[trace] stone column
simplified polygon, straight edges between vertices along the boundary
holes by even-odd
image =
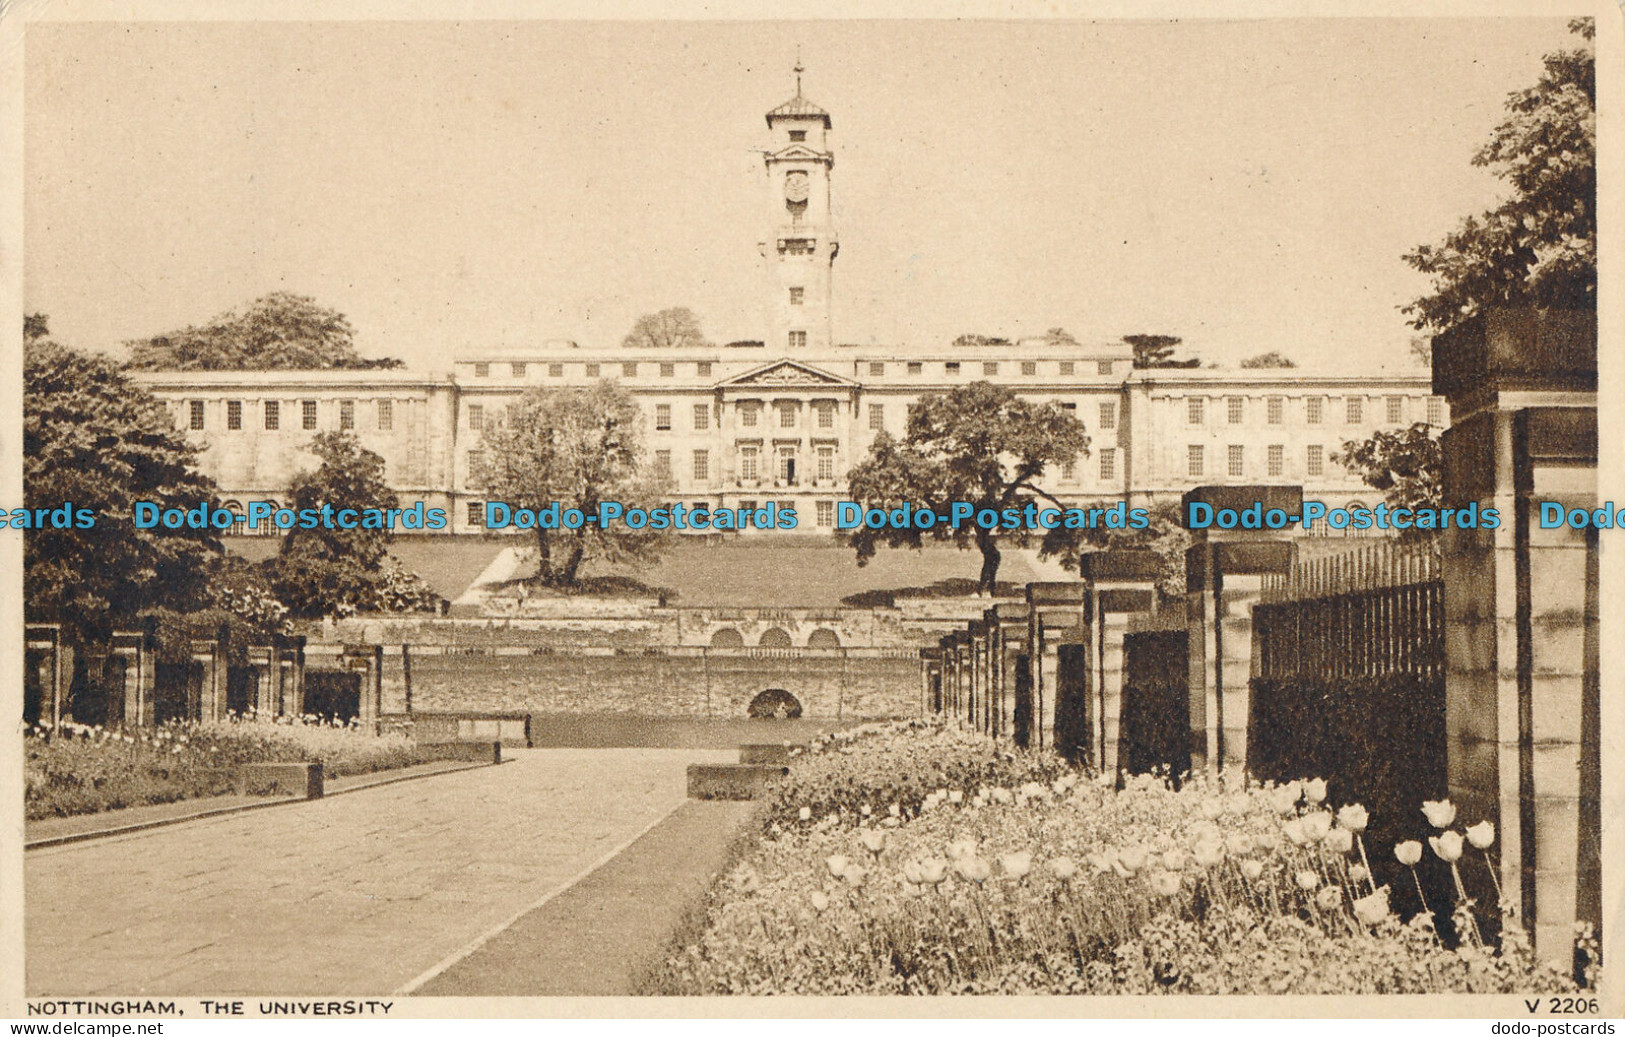
[[[383,645],[345,644],[344,649],[346,669],[360,673],[361,677],[358,711],[358,719],[362,727],[376,731],[381,712],[382,694]]]
[[[112,654],[125,660],[121,723],[126,726],[139,726],[152,725],[155,721],[155,664],[150,636],[143,632],[115,632],[112,641]]]
[[[275,697],[274,681],[278,670],[275,647],[268,645],[262,646],[250,646],[247,651],[247,661],[254,674],[254,690],[250,700],[251,708],[262,717],[274,715]]]
[[[1054,749],[1054,736],[1058,680],[1057,646],[1062,631],[1072,631],[1084,627],[1082,610],[1087,606],[1083,583],[1042,582],[1027,584],[1026,595],[1029,608],[1027,644],[1033,703],[1032,747]]]
[[[1239,514],[1253,508],[1260,517],[1277,510],[1294,521],[1278,530],[1210,527],[1193,531],[1186,557],[1187,605],[1192,771],[1204,768],[1216,776],[1229,766],[1245,767],[1252,651],[1252,608],[1261,596],[1263,575],[1290,569],[1293,552],[1290,532],[1302,510],[1301,486],[1201,486],[1188,491],[1182,499],[1181,517],[1188,520],[1192,504],[1209,504],[1216,514],[1227,509]]]
[[[1600,705],[1598,611],[1598,536],[1594,529],[1542,528],[1541,501],[1556,502],[1564,512],[1596,508],[1596,403],[1597,319],[1594,311],[1493,310],[1433,340],[1433,389],[1451,402],[1453,423],[1443,437],[1445,507],[1497,510],[1496,529],[1453,527],[1442,535],[1446,634],[1446,715],[1448,788],[1462,824],[1488,817],[1497,823],[1501,884],[1506,898],[1532,933],[1537,955],[1566,971],[1573,963],[1573,926],[1578,920],[1600,924]]]
[[[992,610],[996,616],[998,639],[998,652],[994,661],[999,674],[997,683],[998,695],[995,705],[996,727],[998,735],[1005,738],[1013,738],[1016,728],[1015,720],[1018,685],[1026,651],[1029,611],[1028,605],[1020,603],[1001,603]]]
[[[1116,773],[1123,680],[1123,647],[1130,614],[1156,612],[1155,582],[1162,562],[1154,552],[1141,550],[1115,550],[1085,554],[1080,561],[1080,571],[1089,589],[1091,625],[1090,636],[1090,668],[1094,676],[1095,709],[1092,736],[1094,756],[1103,773]]]
[[[941,712],[946,719],[956,715],[957,703],[957,656],[954,635],[950,634],[939,637],[939,649],[942,654],[940,665],[940,685]]]
[[[71,667],[65,677],[64,656],[60,624],[28,624],[25,629],[25,643],[27,652],[37,660],[41,700],[39,713],[41,720],[48,720],[54,730],[61,720],[71,672]]]
[[[302,715],[304,710],[304,679],[306,638],[302,636],[277,637],[277,663],[278,713],[296,716]]]
[[[967,723],[967,714],[972,702],[972,688],[971,645],[968,632],[960,629],[955,636],[956,684],[956,721],[962,725]]]
[[[224,695],[225,668],[220,661],[224,647],[217,641],[202,639],[193,639],[190,644],[190,659],[201,671],[194,698],[189,684],[188,718],[204,722],[219,721]]]

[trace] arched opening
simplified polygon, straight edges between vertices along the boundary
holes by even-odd
[[[758,643],[759,647],[772,648],[787,648],[792,647],[793,643],[788,633],[781,628],[771,627],[761,634]]]
[[[744,646],[744,639],[738,630],[732,627],[724,627],[715,631],[710,640],[710,647],[715,648],[739,648]]]
[[[813,631],[809,638],[808,643],[808,648],[839,648],[841,644],[839,637],[834,631],[827,628],[818,628]]]
[[[804,711],[801,704],[794,695],[783,689],[771,688],[760,693],[752,699],[748,707],[748,716],[755,719],[799,719]]]

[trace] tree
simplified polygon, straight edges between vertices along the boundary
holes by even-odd
[[[1489,141],[1472,157],[1473,164],[1490,168],[1513,188],[1510,197],[1493,210],[1465,220],[1438,245],[1422,245],[1402,258],[1414,268],[1433,277],[1433,293],[1402,307],[1416,329],[1440,334],[1491,306],[1526,306],[1593,309],[1596,303],[1595,69],[1590,44],[1545,55],[1543,72],[1534,87],[1510,94],[1505,104],[1510,117],[1494,129]],[[1593,19],[1571,20],[1570,31],[1589,41],[1595,32]]]
[[[48,339],[50,335],[47,316],[41,313],[27,314],[24,320],[24,340],[31,343],[39,340]]]
[[[1166,500],[1148,508],[1149,524],[1145,529],[1121,528],[1068,529],[1064,526],[1047,532],[1040,547],[1040,557],[1057,558],[1068,571],[1077,571],[1081,556],[1091,551],[1122,549],[1148,549],[1158,556],[1159,566],[1154,585],[1161,603],[1183,603],[1185,591],[1186,555],[1191,539],[1181,520],[1179,501]]]
[[[711,345],[702,332],[699,320],[691,310],[683,307],[665,309],[640,317],[622,342],[623,348],[651,351],[691,348],[707,348]]]
[[[960,334],[951,344],[956,347],[1001,346],[1007,346],[1011,344],[1008,338],[989,336],[972,333]]]
[[[994,590],[1001,559],[1000,543],[1023,546],[1030,542],[1031,532],[1025,529],[985,529],[974,522],[962,522],[957,530],[949,529],[945,521],[952,503],[966,502],[978,510],[1021,508],[1034,501],[1058,502],[1039,484],[1047,468],[1071,462],[1087,453],[1088,437],[1079,421],[1055,405],[1023,399],[1008,389],[979,380],[949,394],[927,394],[910,406],[905,437],[899,442],[884,432],[876,439],[867,458],[848,475],[852,499],[867,508],[895,508],[905,503],[934,510],[942,517],[929,531],[914,527],[853,530],[847,537],[863,566],[880,546],[920,548],[925,537],[954,543],[964,550],[974,545],[983,558],[977,587],[988,594]]]
[[[1078,340],[1069,332],[1065,328],[1057,326],[1047,330],[1044,338],[1046,346],[1059,347],[1075,347],[1079,345]]]
[[[1377,431],[1366,441],[1344,441],[1342,452],[1333,455],[1333,459],[1361,478],[1367,485],[1384,492],[1386,502],[1392,506],[1412,508],[1437,508],[1441,502],[1442,455],[1437,428],[1419,421],[1403,431]],[[1402,538],[1432,535],[1430,530],[1412,530],[1402,532]]]
[[[1200,366],[1200,359],[1174,360],[1173,355],[1175,348],[1183,342],[1181,337],[1156,334],[1132,334],[1122,336],[1122,340],[1131,345],[1134,351],[1133,367],[1138,368],[1196,368]]]
[[[147,500],[163,510],[216,506],[214,482],[196,471],[197,453],[176,426],[168,409],[104,358],[83,354],[49,340],[43,333],[26,344],[24,366],[24,498],[27,508],[57,510],[66,505],[94,512],[94,528],[44,526],[28,529],[25,541],[26,612],[31,622],[62,622],[69,636],[79,643],[105,641],[116,628],[136,623],[140,613],[157,607],[186,612],[211,599],[209,569],[222,550],[216,529],[191,527],[140,529],[135,526],[134,504]]]
[[[640,411],[631,394],[607,379],[586,388],[533,388],[508,408],[507,413],[484,431],[485,464],[481,479],[490,499],[540,512],[556,502],[561,509],[577,508],[593,516],[603,502],[620,502],[626,509],[659,507],[666,478],[653,473],[645,463]],[[667,538],[662,532],[594,522],[572,529],[535,528],[539,581],[552,587],[575,586],[583,562],[598,558],[612,564],[652,562]]]
[[[367,611],[393,611],[405,608],[433,609],[439,602],[401,590],[414,587],[415,578],[387,554],[392,533],[381,524],[342,529],[336,522],[331,526],[324,523],[309,529],[296,526],[285,534],[278,554],[264,562],[266,575],[277,596],[295,617],[309,619]],[[384,480],[384,459],[362,447],[352,435],[327,431],[314,436],[310,449],[322,462],[317,469],[297,475],[290,485],[291,509],[322,511],[325,504],[334,514],[343,509],[353,509],[359,517],[367,509],[386,510],[400,506],[397,497]]]
[[[228,311],[204,325],[126,343],[130,351],[129,368],[147,370],[303,370],[396,368],[403,365],[400,360],[363,358],[354,348],[354,331],[345,315],[318,305],[312,298],[279,291],[257,299],[244,312]]]
[[[1295,368],[1299,366],[1293,361],[1277,351],[1271,351],[1243,360],[1239,366],[1243,369],[1282,369]]]

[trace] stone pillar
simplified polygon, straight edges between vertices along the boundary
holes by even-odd
[[[112,654],[125,660],[122,711],[119,718],[124,726],[149,726],[155,723],[155,661],[151,637],[143,632],[115,632],[112,641]]]
[[[27,624],[25,631],[25,641],[28,663],[40,667],[37,674],[41,698],[39,716],[42,721],[48,720],[53,730],[61,722],[64,704],[71,678],[71,666],[65,667],[65,656],[59,624]]]
[[[1087,603],[1083,583],[1061,582],[1041,582],[1027,584],[1028,624],[1028,661],[1033,699],[1033,721],[1031,745],[1036,748],[1054,748],[1054,736],[1058,681],[1057,647],[1063,631],[1068,632],[1084,628],[1083,611]]]
[[[274,645],[249,646],[247,653],[247,662],[254,675],[254,689],[250,701],[252,709],[262,717],[275,715],[275,693],[274,682],[279,669]]]
[[[1155,582],[1162,562],[1154,552],[1142,550],[1115,550],[1084,554],[1079,566],[1090,596],[1090,668],[1095,677],[1093,684],[1096,700],[1091,734],[1095,759],[1103,773],[1116,773],[1123,680],[1123,647],[1130,614],[1156,612]]]
[[[972,699],[971,678],[971,645],[968,632],[960,629],[955,636],[956,696],[956,706],[955,719],[961,725],[965,725]]]
[[[995,712],[996,733],[1003,738],[1013,737],[1016,729],[1015,720],[1018,684],[1022,682],[1020,675],[1026,654],[1029,608],[1023,603],[1001,603],[992,610],[995,615],[997,627],[997,652],[994,661],[998,673]]]
[[[1448,789],[1462,823],[1496,820],[1502,891],[1532,933],[1537,955],[1566,971],[1572,965],[1574,922],[1600,923],[1600,703],[1598,613],[1598,537],[1594,529],[1542,528],[1541,501],[1557,502],[1566,511],[1596,507],[1596,403],[1597,319],[1594,311],[1489,310],[1433,341],[1433,389],[1452,403],[1452,428],[1443,434],[1443,504],[1451,508],[1497,509],[1497,529],[1453,527],[1442,535],[1446,634],[1446,716]]]
[[[344,651],[347,669],[361,674],[360,700],[358,710],[358,720],[363,728],[376,731],[381,712],[382,698],[383,645],[345,644]]]
[[[1192,771],[1204,768],[1216,776],[1227,767],[1245,767],[1252,651],[1252,609],[1261,596],[1264,575],[1289,570],[1294,553],[1290,535],[1302,508],[1301,486],[1199,486],[1184,494],[1180,516],[1188,521],[1192,504],[1209,504],[1216,514],[1226,509],[1242,514],[1252,508],[1260,518],[1276,511],[1293,521],[1276,530],[1210,527],[1191,531],[1192,543],[1186,554],[1187,612]]]
[[[942,636],[939,640],[939,649],[942,654],[940,669],[941,684],[940,693],[942,706],[941,711],[945,718],[951,718],[956,715],[958,680],[956,642],[953,634]]]
[[[940,649],[924,648],[919,650],[921,683],[920,692],[920,716],[931,716],[935,711],[933,690],[934,676],[940,657]]]
[[[306,638],[302,636],[277,637],[277,671],[276,678],[278,701],[278,713],[296,716],[302,715],[304,710],[304,679]]]
[[[190,657],[193,664],[199,668],[200,676],[195,688],[189,681],[188,690],[188,718],[202,722],[218,721],[223,710],[225,670],[222,660],[223,646],[217,640],[195,639],[190,642]]]

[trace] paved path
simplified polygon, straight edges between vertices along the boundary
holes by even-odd
[[[380,787],[348,795],[26,853],[27,939],[26,989],[30,996],[104,993],[203,996],[214,994],[388,994],[558,889],[684,803],[687,763],[730,761],[736,754],[723,750],[514,750],[512,763]]]

